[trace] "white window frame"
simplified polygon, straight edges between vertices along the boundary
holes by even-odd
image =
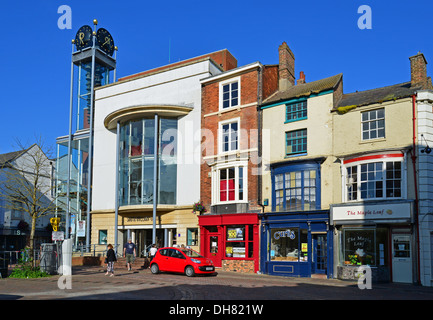
[[[237,107],[241,105],[241,80],[239,75],[238,77],[232,78],[228,80],[222,81],[219,84],[219,109],[220,111],[227,110]],[[230,103],[229,107],[223,108],[223,88],[225,85],[234,83],[237,82],[238,84],[238,95],[237,100],[238,98],[238,104],[236,105],[232,105],[231,102],[231,89],[230,92]]]
[[[380,154],[370,155],[366,156],[366,160],[361,159],[361,160],[348,163],[342,162],[342,192],[343,202],[372,201],[382,200],[386,200],[407,199],[407,166],[406,153],[403,154],[399,153],[397,154],[389,153],[394,155],[392,157],[388,157],[385,155]],[[361,198],[361,165],[372,163],[377,163],[382,162],[382,168],[383,172],[382,176],[383,192],[383,197],[365,198],[366,199]],[[386,174],[385,170],[387,162],[401,162],[401,197],[386,197]],[[355,199],[349,200],[347,186],[348,186],[347,179],[347,167],[357,166],[357,198]]]
[[[240,126],[241,125],[240,121],[240,117],[237,117],[219,122],[218,137],[218,153],[223,154],[231,153],[232,152],[236,152],[240,150],[241,133]],[[237,148],[235,149],[231,149],[231,130],[229,130],[229,150],[225,151],[224,152],[223,146],[224,142],[223,137],[223,126],[228,124],[232,124],[233,123],[237,123],[238,128],[237,131]]]
[[[212,205],[226,204],[235,203],[248,203],[248,161],[235,161],[226,163],[212,167]],[[229,168],[235,168],[235,200],[220,201],[220,171]],[[239,169],[241,166],[243,169],[243,199],[239,201]]]
[[[367,110],[360,113],[361,119],[361,128],[360,126],[361,132],[361,141],[369,141],[379,139],[385,139],[386,137],[386,125],[385,120],[386,122],[385,108],[379,108],[377,109]],[[370,120],[363,121],[363,114],[374,112],[376,112],[376,116],[379,110],[383,110],[383,118],[372,120],[368,119]],[[374,131],[379,132],[378,128],[377,128],[379,120],[383,120],[384,123],[383,128],[384,134],[383,132],[383,137],[380,137],[376,136],[375,138],[371,138],[371,132]],[[368,123],[369,125],[369,129],[365,131],[364,131],[363,127],[364,123]],[[371,130],[370,125],[372,123],[375,122],[376,124],[376,128]],[[364,132],[368,132],[369,134],[369,138],[364,139]]]

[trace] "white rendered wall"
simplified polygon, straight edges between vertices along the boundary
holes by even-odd
[[[114,210],[115,200],[116,130],[107,130],[104,125],[104,119],[112,112],[120,109],[138,105],[180,105],[194,108],[189,114],[179,119],[178,125],[177,205],[191,205],[200,199],[200,141],[201,113],[201,88],[200,79],[216,74],[219,70],[208,60],[207,60],[132,80],[116,83],[97,89],[95,93],[93,179],[92,210]]]

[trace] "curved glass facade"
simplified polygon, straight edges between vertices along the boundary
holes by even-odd
[[[157,200],[159,204],[176,204],[177,168],[177,119],[161,118],[158,119],[158,126],[157,137],[155,137],[155,118],[146,118],[138,120],[129,121],[121,125],[120,129],[119,164],[119,203],[121,206],[130,205],[140,205],[153,204],[154,198],[154,171],[155,149],[155,141],[157,144],[157,182],[158,186],[157,191]]]

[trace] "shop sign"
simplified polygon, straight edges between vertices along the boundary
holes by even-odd
[[[293,230],[287,229],[289,230],[281,231],[276,231],[273,236],[275,240],[279,240],[281,238],[290,238],[291,240],[295,239],[295,234]]]
[[[332,220],[336,221],[343,220],[341,221],[354,220],[375,220],[408,219],[411,217],[411,203],[386,203],[382,204],[368,204],[356,205],[338,206],[332,207]]]
[[[227,241],[245,240],[244,239],[244,232],[242,227],[237,227],[235,228],[227,228]]]
[[[127,217],[126,220],[128,222],[143,222],[152,221],[153,219],[152,217],[142,216],[137,216],[135,217]]]

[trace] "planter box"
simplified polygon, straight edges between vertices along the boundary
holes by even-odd
[[[337,279],[344,280],[352,280],[356,281],[358,280],[357,273],[359,266],[337,266]],[[372,282],[377,282],[375,283],[384,282],[390,282],[390,276],[389,267],[380,266],[378,267],[370,267],[372,272]]]
[[[106,257],[81,256],[83,257],[72,257],[72,266],[98,266],[102,265]]]

